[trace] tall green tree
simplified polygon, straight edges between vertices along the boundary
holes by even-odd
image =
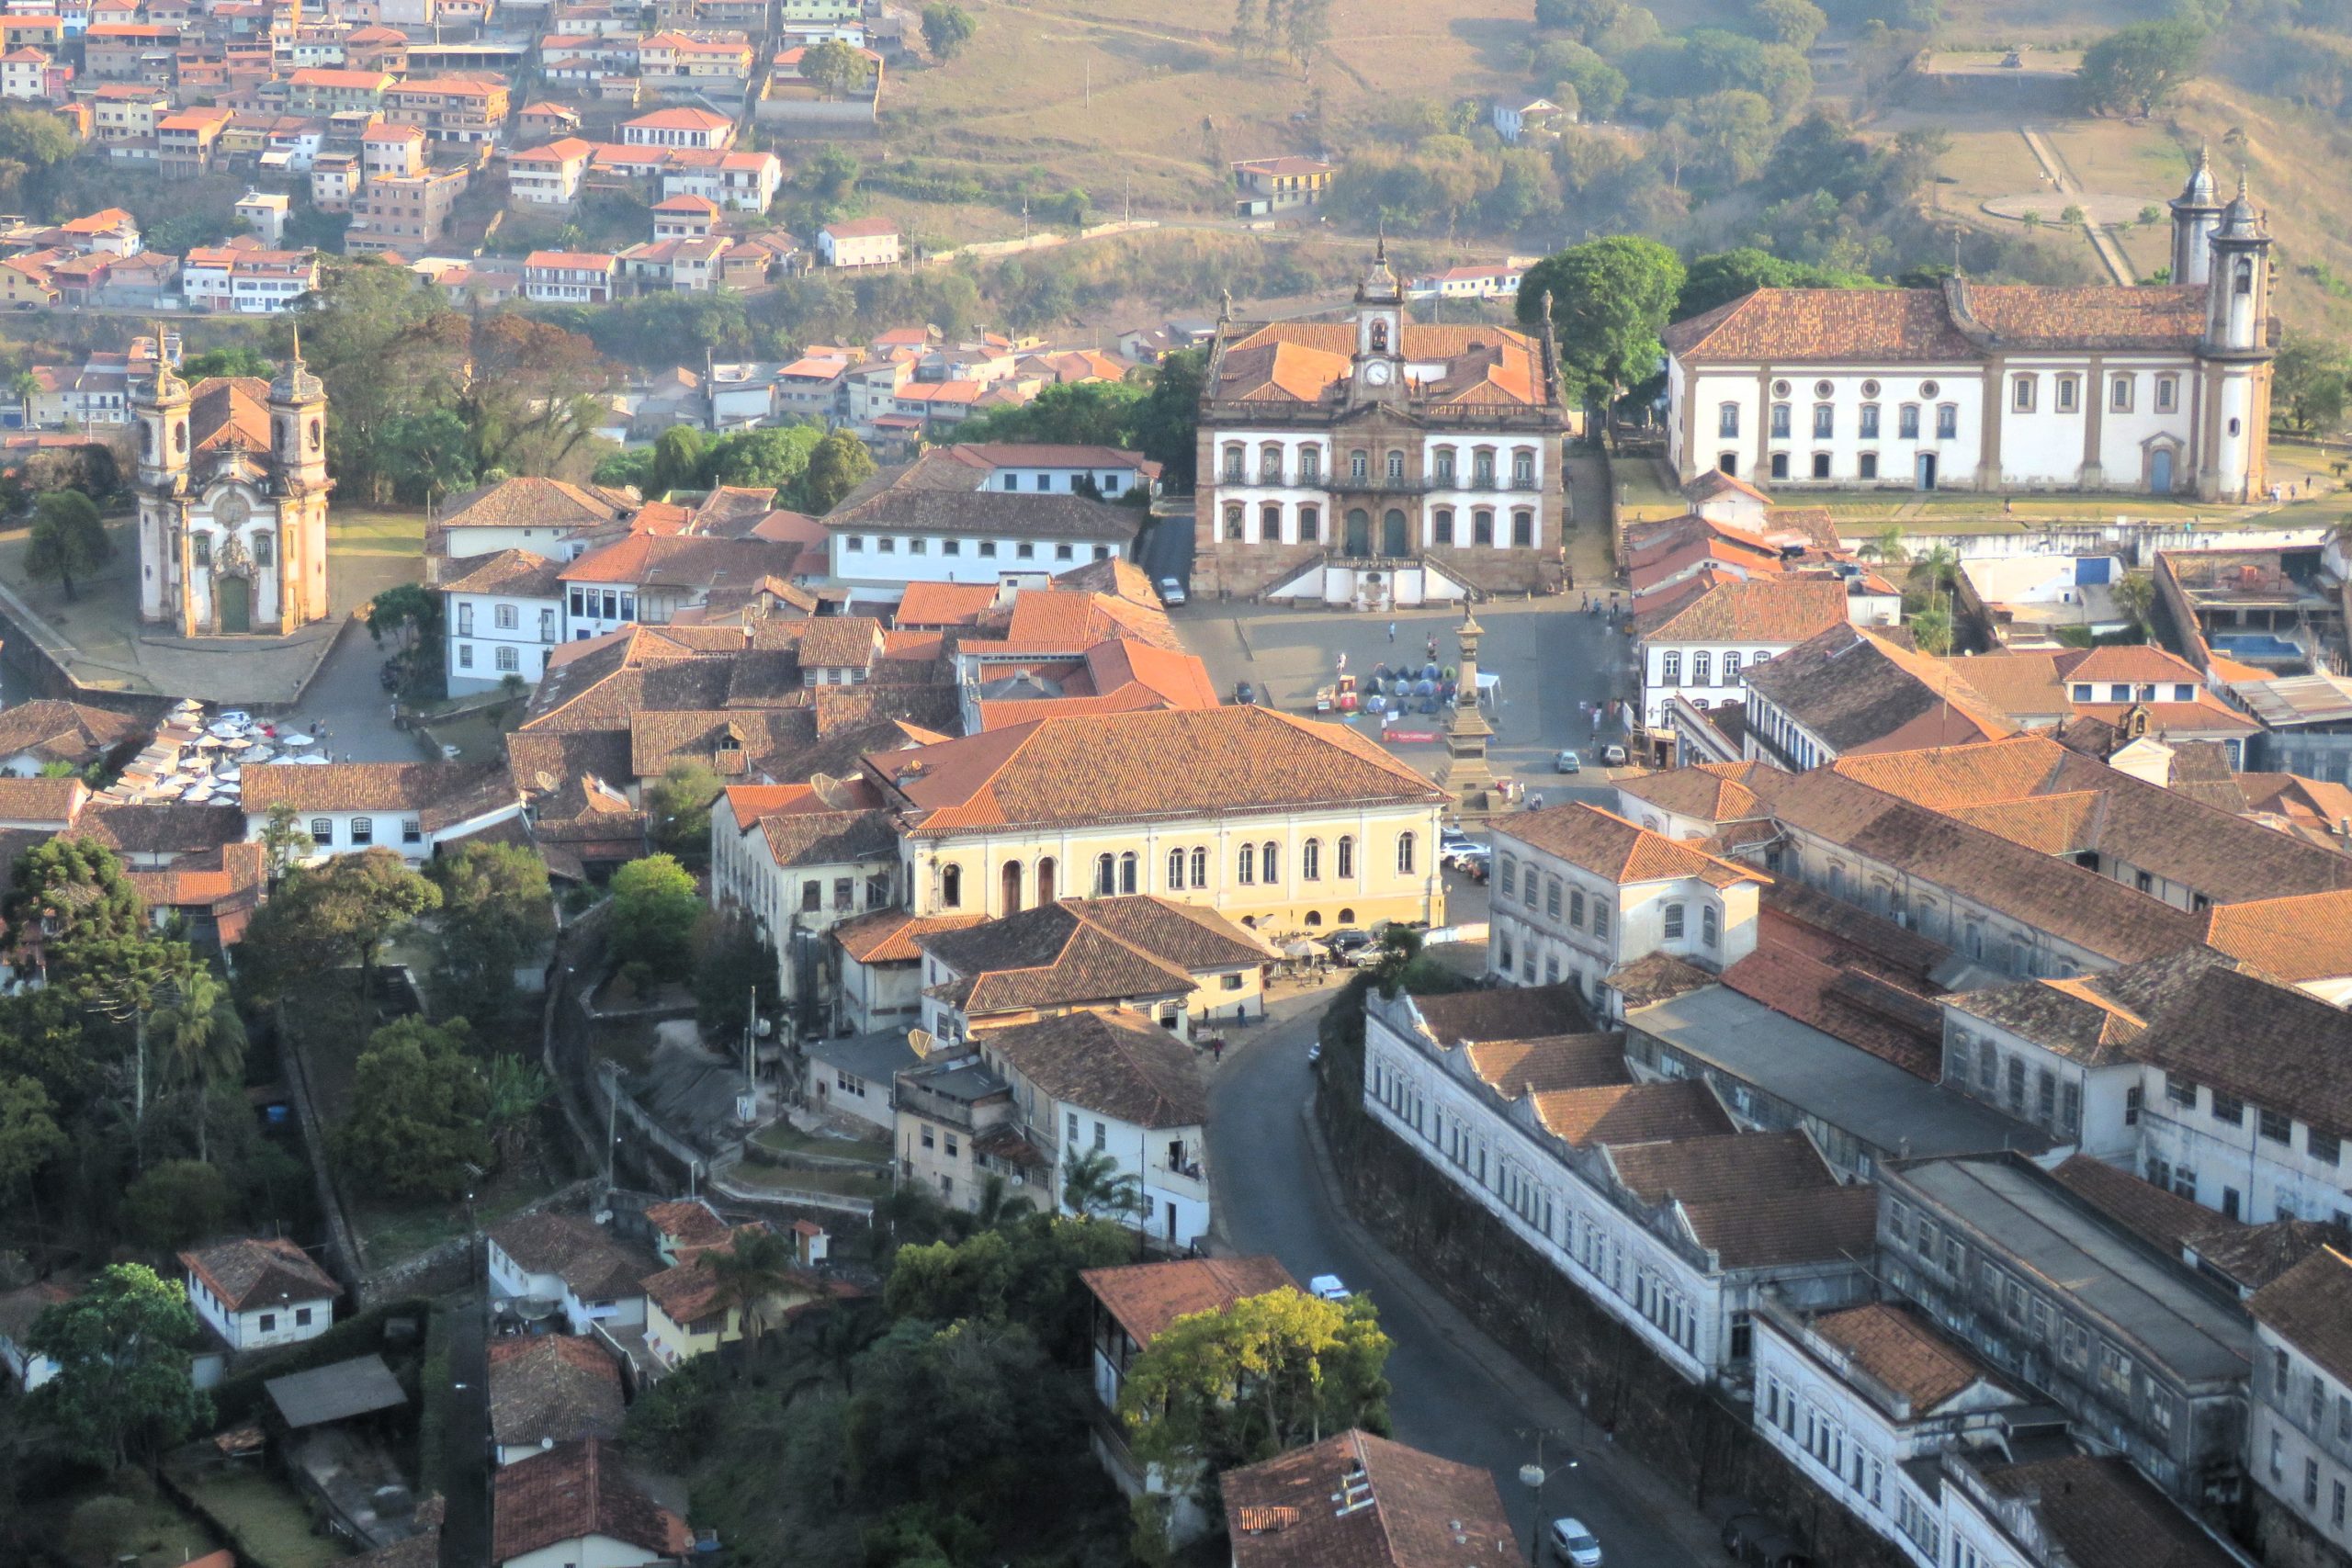
[[[426,872],[442,897],[435,925],[434,987],[437,1011],[443,1016],[463,1016],[486,1025],[508,1018],[516,996],[516,971],[540,955],[555,933],[552,897],[546,863],[535,852],[519,846],[475,842],[431,861]]]
[[[229,1218],[232,1200],[228,1181],[220,1168],[199,1159],[160,1161],[133,1182],[124,1194],[124,1218],[132,1234],[155,1252],[169,1254],[217,1233]]]
[[[807,467],[792,491],[795,509],[819,516],[831,509],[876,472],[876,462],[861,439],[846,430],[837,430],[824,436],[810,452]]]
[[[657,498],[675,490],[694,490],[702,488],[705,443],[701,433],[693,426],[678,424],[664,430],[655,441],[649,498]]]
[[[1360,1296],[1340,1304],[1286,1288],[1177,1319],[1129,1364],[1118,1409],[1138,1459],[1164,1467],[1171,1478],[1196,1487],[1208,1477],[1354,1427],[1382,1432],[1387,1428],[1385,1365],[1390,1347],[1369,1301]]]
[[[795,482],[806,469],[810,456],[825,434],[815,425],[799,424],[760,428],[724,435],[707,453],[705,474],[710,484],[759,488],[779,492]]]
[[[1084,1149],[1067,1154],[1062,1165],[1062,1202],[1068,1210],[1087,1218],[1124,1218],[1141,1213],[1145,1201],[1138,1176],[1120,1170],[1114,1158],[1107,1151]]]
[[[2077,75],[2078,86],[2086,106],[2095,112],[2149,116],[2173,97],[2200,72],[2212,38],[2196,20],[2176,17],[2131,24],[2095,41],[2083,54]]]
[[[279,1000],[290,990],[317,983],[322,972],[355,966],[359,970],[358,992],[364,1006],[373,1001],[373,970],[382,944],[412,922],[440,907],[440,889],[414,871],[392,850],[379,847],[294,869],[255,915],[240,947],[241,968],[262,999]]]
[[[552,1084],[542,1067],[521,1053],[508,1052],[492,1055],[484,1065],[483,1077],[487,1096],[485,1121],[494,1151],[503,1166],[512,1167],[520,1156],[538,1110],[553,1095]]]
[[[44,492],[35,501],[33,521],[24,563],[24,570],[38,581],[58,581],[69,601],[78,597],[74,580],[86,578],[112,558],[113,550],[95,502],[78,491],[60,490]]]
[[[1033,1492],[1032,1466],[1065,1451],[1077,1434],[1075,1401],[1032,1335],[1020,1325],[969,1319],[943,1330],[917,1321],[902,1322],[862,1355],[843,1438],[851,1493],[872,1507],[922,1502],[981,1518],[1001,1517]]]
[[[232,345],[209,349],[186,357],[179,367],[181,376],[191,383],[211,378],[251,378],[267,379],[275,375],[275,367],[269,359],[254,348],[244,345]]]
[[[807,48],[800,62],[800,75],[825,93],[828,99],[837,99],[848,94],[862,92],[874,74],[874,63],[861,49],[837,39],[828,39]]]
[[[1690,263],[1670,319],[1686,320],[1761,288],[1873,288],[1874,283],[1867,275],[1836,270],[1791,260],[1751,246],[1695,256]]]
[[[779,964],[775,947],[762,936],[757,924],[738,908],[710,910],[698,923],[695,935],[695,987],[697,1022],[707,1039],[740,1043],[756,1005],[760,1015],[773,1017],[780,1005]]]
[[[67,1148],[69,1140],[55,1120],[56,1105],[40,1080],[28,1076],[0,1076],[0,1200],[9,1200],[22,1193],[29,1202],[36,1237],[40,1228],[40,1209],[35,1183],[40,1169]]]
[[[673,761],[644,794],[652,840],[657,848],[691,865],[707,865],[710,855],[711,808],[725,786],[725,780],[707,763],[691,758]]]
[[[1684,265],[1672,250],[1654,241],[1634,236],[1612,236],[1572,247],[1531,266],[1523,276],[1517,309],[1521,323],[1542,331],[1548,299],[1565,393],[1588,402],[1613,406],[1628,389],[1657,374],[1665,357],[1660,335],[1675,306],[1685,277]]]
[[[376,1031],[356,1061],[352,1112],[334,1136],[335,1155],[347,1171],[368,1189],[404,1198],[454,1199],[468,1190],[477,1172],[488,1170],[494,1157],[488,1133],[490,1089],[477,1063],[468,1052],[471,1033],[462,1019],[437,1026],[413,1016]]]
[[[59,1372],[31,1395],[31,1407],[74,1452],[95,1463],[120,1471],[135,1457],[153,1457],[209,1418],[210,1401],[191,1381],[191,1351],[198,1337],[198,1323],[180,1281],[164,1280],[142,1264],[115,1264],[105,1269],[74,1299],[44,1308],[30,1332],[27,1348],[57,1362]]]
[[[141,939],[150,931],[145,903],[129,881],[117,852],[95,839],[60,836],[28,847],[16,860],[7,894],[0,902],[6,927],[8,951],[22,957],[38,940],[53,979],[66,984],[78,976],[80,956],[102,942]]]
[[[976,31],[976,23],[969,13],[951,0],[935,0],[924,7],[922,14],[922,27],[926,45],[934,57],[944,61],[953,58],[961,51]]]
[[[705,908],[692,875],[672,855],[657,854],[624,864],[611,878],[611,951],[623,964],[641,964],[656,981],[683,980],[690,970],[693,933]]]
[[[2273,389],[2276,403],[2285,411],[2289,425],[2302,435],[2331,434],[2342,425],[2347,400],[2347,387],[2352,387],[2352,357],[2341,344],[2303,332],[2290,330],[2273,362]]]
[[[1151,389],[1137,418],[1134,443],[1142,455],[1162,464],[1162,486],[1174,493],[1189,493],[1196,480],[1198,412],[1206,364],[1204,350],[1186,349],[1167,354],[1159,364]]]
[[[777,1299],[788,1292],[800,1277],[790,1244],[771,1229],[762,1228],[739,1230],[730,1245],[703,1253],[700,1262],[718,1282],[717,1305],[741,1310],[745,1336],[756,1343],[773,1325]]]

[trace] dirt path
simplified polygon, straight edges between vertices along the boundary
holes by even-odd
[[[2019,133],[2057,191],[2076,204],[2086,194],[2060,155],[2034,128],[2020,126]],[[2129,288],[2137,286],[2136,271],[2103,224],[2086,220],[2083,227],[2097,255],[2119,286]]]

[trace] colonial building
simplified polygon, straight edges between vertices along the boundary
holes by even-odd
[[[2175,283],[2149,288],[1984,286],[1955,276],[1935,289],[1758,289],[1668,330],[1668,450],[1680,479],[1712,468],[1781,483],[1897,488],[2131,491],[2240,501],[2265,487],[2271,359],[2278,334],[2268,295],[2271,236],[2242,185],[2226,207],[2214,205],[2211,175],[2202,159],[2175,209]]]
[[[1550,344],[1538,336],[1488,325],[1408,325],[1403,285],[1388,265],[1384,248],[1357,290],[1354,318],[1343,322],[1221,323],[1210,347],[1199,425],[1196,588],[1341,604],[1388,605],[1458,601],[1471,591],[1522,590],[1558,581],[1563,510],[1558,442],[1567,426]]]
[[[302,365],[298,337],[292,356],[273,382],[246,377],[208,378],[191,387],[165,365],[135,396],[141,612],[142,621],[166,626],[182,636],[290,633],[327,615],[326,518],[330,489],[324,446],[327,397],[322,383]]]

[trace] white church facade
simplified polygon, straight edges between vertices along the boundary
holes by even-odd
[[[2226,206],[2215,200],[2210,168],[2202,157],[2186,190],[2174,202],[2173,283],[2141,288],[1991,286],[1951,277],[1934,289],[1759,289],[1667,330],[1668,456],[1684,483],[1711,468],[1777,488],[1817,487],[2132,492],[2242,502],[2265,489],[2271,361],[2278,336],[2269,308],[2271,237],[2243,187]]]
[[[325,521],[331,487],[325,455],[326,392],[302,363],[298,339],[292,356],[273,381],[243,377],[209,378],[190,386],[165,366],[135,396],[141,617],[186,636],[286,635],[329,615]]]

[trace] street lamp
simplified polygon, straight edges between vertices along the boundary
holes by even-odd
[[[1544,1492],[1552,1475],[1544,1465],[1544,1450],[1546,1439],[1562,1436],[1547,1428],[1521,1429],[1519,1436],[1534,1438],[1536,1444],[1535,1461],[1521,1465],[1518,1473],[1519,1479],[1533,1495],[1534,1515],[1531,1527],[1528,1558],[1531,1568],[1538,1563],[1544,1523]],[[1575,1470],[1579,1462],[1572,1457],[1561,1461],[1557,1469]]]

